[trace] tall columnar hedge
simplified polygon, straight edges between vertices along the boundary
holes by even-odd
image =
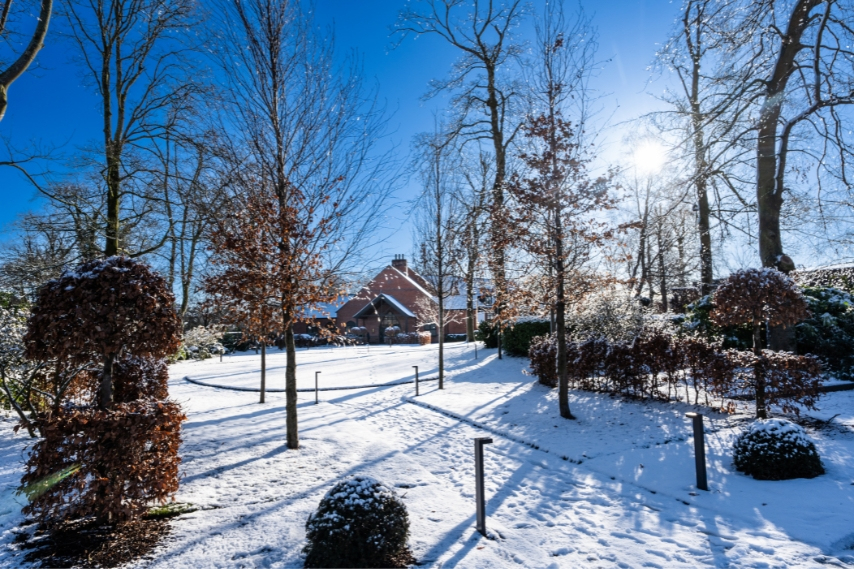
[[[45,285],[38,294],[23,341],[30,358],[55,359],[85,366],[93,388],[80,391],[56,412],[39,417],[37,421],[43,438],[33,447],[22,482],[31,502],[24,510],[47,525],[89,516],[101,522],[114,523],[140,516],[156,501],[165,501],[177,491],[181,421],[186,420],[178,404],[168,400],[167,374],[164,359],[180,346],[181,322],[174,309],[174,297],[163,279],[142,263],[122,256],[88,262]]]

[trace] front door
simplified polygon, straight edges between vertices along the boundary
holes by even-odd
[[[389,327],[395,326],[399,326],[399,322],[395,314],[389,313],[382,316],[381,319],[379,328],[380,338],[380,343],[385,343],[385,329]]]

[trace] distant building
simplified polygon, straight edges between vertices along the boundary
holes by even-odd
[[[423,277],[410,268],[404,256],[398,254],[394,259],[352,297],[337,309],[334,320],[339,330],[344,331],[357,326],[366,328],[371,343],[382,343],[385,339],[384,333],[387,328],[397,326],[401,332],[431,331],[435,341],[439,340],[434,316],[438,302],[435,291],[429,280]],[[448,323],[445,328],[445,334],[466,334],[465,318],[466,312],[465,296],[456,294],[445,300]]]

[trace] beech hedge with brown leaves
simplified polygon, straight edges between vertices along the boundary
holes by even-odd
[[[821,366],[815,357],[765,350],[758,356],[750,352],[722,349],[720,345],[698,337],[673,335],[660,330],[645,330],[631,341],[609,340],[598,336],[567,343],[569,386],[573,389],[623,395],[638,398],[712,405],[729,412],[735,411],[737,400],[754,398],[754,369],[760,365],[764,371],[767,404],[779,406],[784,412],[798,413],[801,407],[813,410],[819,395]],[[556,388],[556,338],[552,335],[538,337],[533,340],[529,354],[531,371],[545,385]]]
[[[30,358],[51,358],[88,366],[79,383],[92,387],[75,391],[65,404],[39,415],[35,422],[43,436],[31,452],[21,484],[30,501],[23,511],[48,527],[73,519],[92,518],[103,523],[117,523],[143,515],[154,502],[164,502],[177,491],[181,424],[186,418],[177,403],[168,400],[166,357],[180,347],[181,322],[174,309],[174,298],[164,279],[139,262],[123,257],[113,257],[86,263],[46,284],[39,292],[23,342]]]
[[[103,522],[116,523],[144,515],[153,502],[164,502],[178,490],[178,471],[180,460],[178,450],[181,443],[180,426],[186,418],[178,404],[170,401],[137,400],[129,403],[119,403],[109,410],[100,410],[94,407],[66,408],[59,413],[39,419],[44,436],[33,448],[22,483],[25,487],[37,489],[41,482],[44,486],[23,510],[24,514],[33,516],[47,526],[57,525],[65,520],[91,517]],[[60,480],[47,484],[43,482],[62,472],[71,472]]]

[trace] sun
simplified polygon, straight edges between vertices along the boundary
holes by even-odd
[[[656,174],[662,169],[666,162],[667,158],[667,154],[665,149],[660,143],[653,141],[645,141],[636,148],[632,156],[633,161],[638,173],[647,175]]]

